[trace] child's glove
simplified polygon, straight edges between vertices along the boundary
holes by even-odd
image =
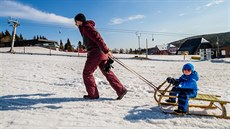
[[[170,77],[169,76],[166,80],[168,81],[166,82],[173,84],[175,81],[175,79]]]
[[[177,80],[175,80],[173,84],[173,85],[177,87],[178,85],[179,87],[180,82]]]
[[[112,66],[112,64],[114,61],[109,57],[104,67],[104,71],[107,73],[109,73],[111,68],[115,68]]]
[[[181,83],[179,81],[173,78],[169,77],[165,80],[167,80],[167,82],[173,84],[175,86],[177,86]]]

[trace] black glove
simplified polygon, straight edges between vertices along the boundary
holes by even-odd
[[[112,64],[114,61],[109,57],[104,67],[104,71],[107,73],[109,73],[111,68],[115,68],[112,66]]]
[[[175,79],[170,77],[169,76],[166,80],[168,81],[166,82],[173,84],[175,81]]]
[[[180,82],[177,80],[175,80],[173,84],[175,86],[179,86]]]
[[[180,82],[177,80],[173,78],[169,77],[165,80],[167,80],[167,82],[173,84],[175,86],[179,86]]]

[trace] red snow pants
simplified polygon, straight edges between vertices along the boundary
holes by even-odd
[[[114,73],[110,70],[109,74],[104,71],[104,67],[107,61],[108,60],[102,60],[99,58],[87,58],[84,68],[83,73],[83,78],[87,93],[88,93],[89,97],[94,98],[99,97],[99,93],[97,88],[93,74],[96,69],[97,69],[98,65],[101,71],[108,81],[112,87],[116,92],[116,93],[119,97],[126,90],[121,83]]]

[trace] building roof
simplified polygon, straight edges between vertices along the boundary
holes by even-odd
[[[156,45],[156,46],[160,51],[167,50],[167,45]]]
[[[201,38],[198,38],[194,39],[189,39],[184,42],[181,46],[178,51],[188,51],[190,55],[191,54],[194,54],[196,50],[196,48],[198,48],[201,42]]]
[[[202,37],[201,39],[201,43],[210,43],[210,42],[206,40],[206,39]]]
[[[229,46],[230,46],[230,42],[225,42],[223,45],[224,47]]]

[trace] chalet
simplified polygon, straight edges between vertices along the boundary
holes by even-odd
[[[14,43],[14,47],[18,47],[29,46],[37,46],[46,48],[56,50],[58,50],[59,46],[59,44],[55,41],[43,39],[31,39],[33,40],[29,40],[15,41]],[[11,47],[11,42],[1,42],[0,47]]]
[[[228,56],[229,50],[230,36],[230,32],[225,32],[227,33],[208,34],[204,35],[200,35],[187,38],[172,42],[169,44],[172,44],[179,48],[179,49],[177,52],[177,54],[181,54],[185,52],[189,53],[191,55],[199,55],[201,50],[207,49],[211,49],[211,52],[212,58],[221,57],[230,57]]]
[[[227,57],[225,58],[230,57],[230,42],[225,42],[221,48],[220,47],[220,52],[222,53],[220,53],[222,57]]]
[[[155,47],[151,48],[148,49],[148,54],[153,55],[168,55],[169,54],[167,45],[156,45]]]
[[[170,44],[168,44],[167,48],[170,55],[175,55],[178,49],[179,48],[174,45]]]
[[[194,39],[189,39],[187,40],[183,43],[182,44],[177,52],[177,54],[181,54],[185,52],[189,54],[190,55],[194,55],[198,54],[200,49],[206,49],[211,48],[212,50],[213,46],[210,43],[210,42],[203,38],[192,38]]]

